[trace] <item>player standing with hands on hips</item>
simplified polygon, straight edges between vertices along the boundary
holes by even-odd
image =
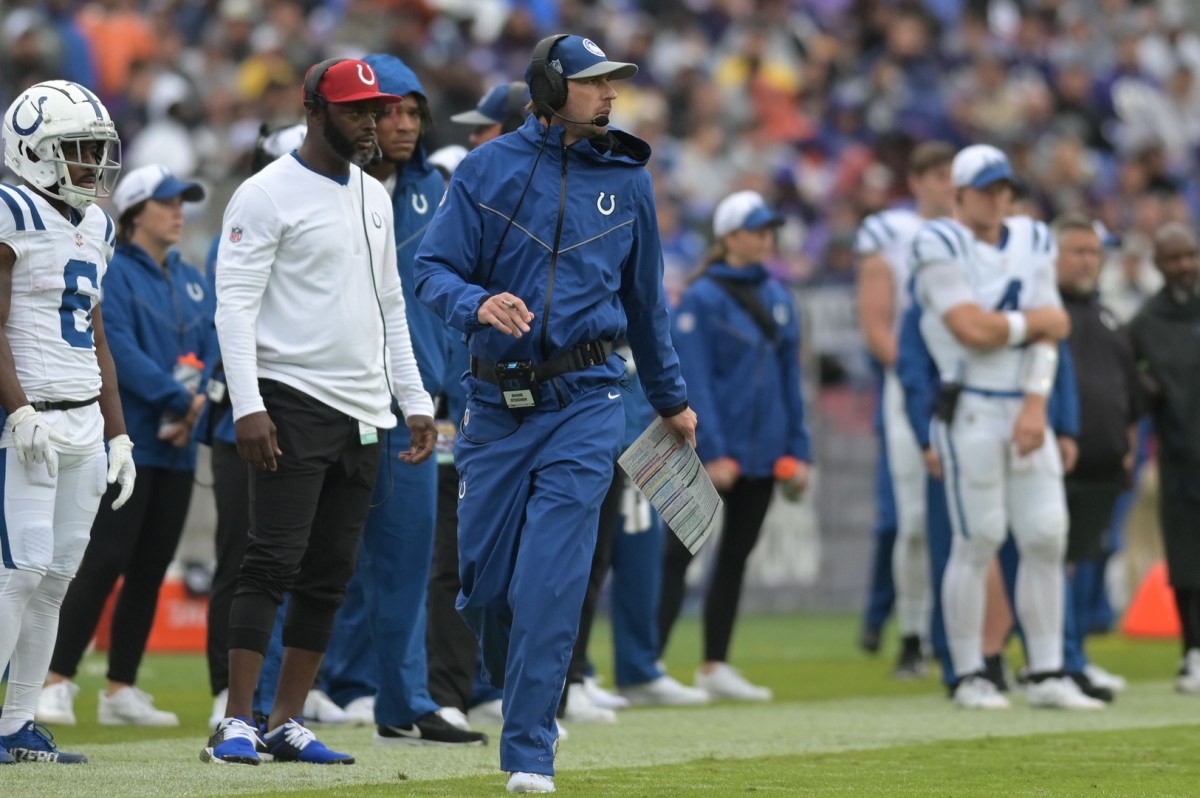
[[[279,604],[291,592],[283,631],[284,652],[276,697],[262,740],[275,760],[325,764],[352,763],[353,757],[327,749],[298,719],[319,667],[355,561],[378,469],[379,431],[396,425],[391,406],[393,391],[412,435],[412,446],[398,457],[415,464],[431,455],[435,436],[432,401],[423,388],[410,343],[396,262],[392,202],[383,186],[360,169],[377,154],[376,118],[382,106],[403,99],[381,93],[372,67],[357,59],[331,59],[311,67],[303,84],[308,132],[299,149],[276,160],[241,185],[226,210],[217,264],[217,326],[240,454],[253,467],[251,532],[229,616],[229,692],[225,717],[200,757],[206,762],[258,764],[258,734],[251,716],[253,694]]]
[[[0,531],[0,669],[8,668],[8,687],[0,724],[0,764],[17,762],[86,763],[86,756],[58,751],[46,729],[33,720],[54,647],[61,604],[83,556],[107,481],[122,486],[113,507],[123,506],[133,491],[136,472],[123,418],[114,364],[105,338],[100,301],[102,280],[115,247],[115,224],[94,202],[110,195],[118,173],[119,138],[106,109],[88,88],[56,79],[35,85],[20,94],[4,114],[5,165],[21,179],[20,186],[0,185],[0,400],[8,414],[0,440],[4,449],[4,527]],[[109,440],[106,473],[104,440]]]
[[[520,129],[476,148],[460,164],[417,254],[417,297],[470,339],[471,371],[464,377],[468,401],[454,455],[459,472],[460,611],[481,642],[484,678],[505,693],[500,758],[510,792],[552,792],[557,733],[555,722],[594,550],[599,511],[624,434],[620,381],[625,367],[612,351],[617,338],[628,338],[648,398],[670,432],[694,444],[695,423],[672,344],[662,279],[662,258],[645,142],[608,126],[617,81],[636,74],[636,65],[610,61],[592,40],[561,34],[539,41],[526,74],[535,111]]]

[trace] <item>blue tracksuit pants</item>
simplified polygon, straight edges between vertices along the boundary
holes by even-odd
[[[594,551],[600,505],[612,482],[612,469],[624,436],[624,410],[619,396],[608,398],[612,391],[601,388],[581,396],[564,409],[516,414],[504,408],[469,400],[454,454],[459,472],[459,537],[461,592],[456,606],[481,643],[483,679],[504,690],[500,757],[502,771],[554,774],[555,720],[575,640]]]
[[[868,591],[868,600],[863,619],[863,627],[880,631],[891,613],[895,599],[895,589],[893,571],[893,553],[898,526],[885,437],[880,431],[877,435],[879,455],[877,459],[875,477],[876,522],[873,532],[874,546]]]
[[[624,518],[614,537],[610,589],[616,683],[620,686],[630,686],[649,682],[663,675],[657,664],[659,641],[657,619],[661,588],[664,525],[656,512],[651,511],[650,526],[643,531],[627,532]]]
[[[398,461],[398,453],[408,450],[411,438],[407,427],[402,424],[385,433],[384,450],[355,574],[347,588],[346,600],[338,614],[323,671],[330,697],[343,706],[356,698],[374,693],[376,723],[405,727],[438,708],[428,693],[425,638],[427,588],[431,566],[436,513],[437,465],[434,458],[415,466]]]

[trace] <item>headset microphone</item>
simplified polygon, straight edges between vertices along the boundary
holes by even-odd
[[[583,125],[592,125],[600,127],[606,127],[609,123],[609,116],[605,114],[601,114],[589,120],[579,120],[567,117],[555,110],[551,114],[567,122]]]

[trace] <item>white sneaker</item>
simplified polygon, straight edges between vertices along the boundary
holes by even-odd
[[[1200,693],[1200,649],[1189,649],[1186,654],[1176,681],[1176,690],[1184,693]]]
[[[1085,695],[1074,681],[1067,677],[1052,677],[1036,682],[1031,681],[1027,686],[1026,691],[1028,706],[1036,708],[1055,708],[1073,710],[1087,710],[1102,709],[1107,705],[1103,701]]]
[[[556,792],[553,777],[540,774],[521,772],[514,772],[510,777],[506,788],[509,793],[551,793]]]
[[[1116,692],[1124,691],[1128,685],[1127,681],[1124,677],[1110,673],[1105,669],[1100,666],[1093,663],[1088,663],[1084,668],[1084,674],[1092,684],[1097,687],[1103,687]]]
[[[350,716],[327,695],[322,690],[314,689],[308,692],[301,714],[307,723],[315,725],[338,725],[350,723]]]
[[[709,695],[705,690],[684,685],[668,675],[663,675],[649,682],[621,687],[620,692],[632,705],[645,706],[690,706],[707,704],[711,701]]]
[[[347,722],[356,726],[375,725],[375,718],[374,714],[375,698],[372,694],[354,699],[344,707],[344,711],[348,718]]]
[[[615,711],[595,705],[590,699],[583,683],[575,683],[568,686],[566,707],[562,719],[572,722],[591,724],[610,724],[615,723],[617,719]]]
[[[121,725],[147,727],[179,727],[179,717],[174,713],[158,709],[154,706],[153,697],[133,685],[120,689],[110,697],[102,689],[99,694],[98,720],[101,725]]]
[[[718,663],[709,674],[697,669],[695,676],[696,687],[703,690],[714,700],[726,699],[730,700],[763,702],[772,700],[773,693],[769,688],[755,685],[746,680],[736,669],[726,663]]]
[[[225,712],[228,699],[228,687],[218,693],[213,699],[213,704],[208,727],[209,729],[216,730],[222,721],[226,717]]]
[[[39,723],[53,725],[65,725],[72,726],[76,725],[76,717],[73,710],[73,702],[80,689],[73,681],[62,681],[43,687],[35,712],[35,720]]]
[[[583,686],[589,700],[597,707],[613,710],[620,710],[630,707],[630,702],[625,698],[601,687],[595,677],[585,677]]]
[[[993,683],[981,675],[972,674],[962,678],[953,693],[953,701],[960,707],[967,709],[1007,709],[1011,707],[1007,698],[1000,694]]]
[[[471,725],[503,725],[502,699],[496,699],[471,707],[468,711],[467,716]]]
[[[455,707],[441,707],[436,710],[436,714],[449,724],[463,731],[472,731],[467,717],[462,711]]]

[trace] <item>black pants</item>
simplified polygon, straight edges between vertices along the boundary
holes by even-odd
[[[453,707],[465,712],[469,707],[476,676],[478,644],[474,635],[456,609],[456,602],[460,587],[457,529],[458,473],[453,465],[441,465],[438,470],[438,492],[437,517],[432,566],[428,591],[426,640],[428,667],[428,688],[434,702],[443,707]]]
[[[217,517],[215,540],[216,564],[209,599],[206,646],[211,691],[214,696],[228,687],[229,613],[246,548],[250,525],[250,466],[238,456],[236,445],[214,439],[212,446],[212,464],[213,486]]]
[[[73,678],[88,644],[94,634],[107,599],[119,576],[125,579],[114,608],[107,679],[134,685],[154,620],[161,584],[181,537],[192,493],[194,472],[144,467],[139,468],[134,491],[123,509],[114,512],[111,505],[119,493],[119,484],[111,486],[102,500],[82,563],[64,598],[50,671]]]
[[[276,427],[278,445],[281,451],[277,471],[254,471],[250,490],[251,526],[241,570],[230,610],[229,647],[266,653],[278,606],[287,592],[292,592],[283,628],[283,646],[324,653],[337,609],[344,600],[346,583],[352,576],[378,469],[380,450],[379,444],[361,445],[356,420],[294,389],[273,381],[261,380],[260,390],[268,413]]]
[[[568,684],[583,682],[588,668],[588,658],[587,654],[591,631],[601,591],[611,566],[613,544],[617,526],[621,517],[621,504],[624,484],[621,471],[615,468],[612,483],[601,506],[598,527],[597,541],[582,610],[579,629],[568,672]]]
[[[724,502],[724,520],[715,564],[704,607],[704,661],[726,662],[740,599],[746,562],[757,541],[773,494],[774,480],[770,478],[750,479],[740,477],[729,492],[722,494]],[[674,534],[666,536],[662,596],[659,612],[660,652],[666,649],[670,633],[681,609],[685,591],[685,575],[693,556]]]
[[[1116,479],[1081,479],[1069,477],[1064,481],[1069,520],[1068,544],[1066,554],[1066,562],[1086,562],[1098,559],[1103,556],[1105,538],[1110,528],[1114,509],[1118,498],[1124,488],[1124,476]]]

